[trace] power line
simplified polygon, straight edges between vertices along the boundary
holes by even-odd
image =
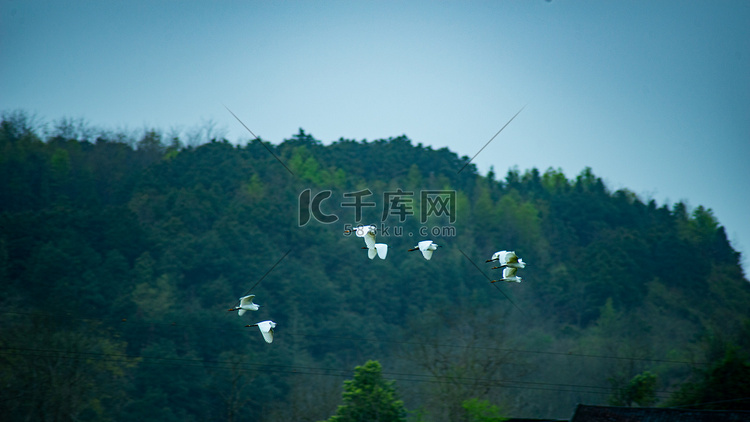
[[[678,409],[694,407],[702,406],[712,404],[726,403],[742,401],[750,401],[750,397],[742,397],[744,398],[731,399],[715,401],[698,403],[686,405],[676,406],[666,407],[673,409]]]
[[[297,177],[289,168],[266,144],[247,127],[225,104],[224,106],[230,113],[255,139],[259,141],[274,158],[293,176]]]
[[[647,358],[601,355],[571,352],[558,352],[527,349],[507,348],[483,346],[469,346],[456,344],[438,343],[429,343],[434,347],[467,349],[474,350],[482,350],[490,352],[506,352],[520,354],[539,354],[543,355],[616,360],[639,362],[649,362],[671,364],[696,365],[708,365],[711,363],[705,362],[688,361],[669,359]],[[386,338],[375,338],[344,336],[309,334],[293,332],[284,330],[274,333],[277,339],[284,336],[318,338],[342,340],[357,342],[365,342],[395,344],[412,346],[429,344],[424,342],[405,341]],[[175,322],[136,321],[124,319],[111,321],[123,324],[159,325],[172,328],[180,328],[188,325]],[[246,331],[243,327],[230,327],[202,324],[207,329],[217,330]],[[51,314],[4,311],[0,311],[0,314],[35,315],[40,314],[51,317],[60,317]],[[68,314],[69,319],[87,321],[106,322],[100,319],[72,317]],[[190,326],[194,327],[199,324],[190,323]]]
[[[243,296],[247,295],[275,268],[292,250],[292,248],[291,248],[278,260],[274,264],[247,292],[245,292]]]
[[[107,353],[62,351],[50,349],[18,348],[0,348],[0,354],[14,354],[41,358],[50,357],[71,360],[91,360],[121,363],[132,363],[128,360],[150,365],[160,365],[198,367],[206,369],[220,369],[270,373],[282,373],[296,375],[310,375],[344,377],[352,377],[353,369],[323,368],[305,366],[238,362],[189,358],[174,358]],[[583,393],[587,394],[610,395],[620,388],[585,385],[515,380],[501,380],[467,377],[453,377],[383,371],[382,374],[392,380],[408,382],[476,386],[495,388],[509,388]],[[660,395],[670,395],[671,391],[654,391]],[[17,352],[33,352],[23,354]]]
[[[457,174],[462,172],[466,166],[468,166],[474,159],[480,153],[506,128],[517,116],[526,106],[525,104],[502,128],[496,132],[496,133],[478,152],[467,162],[464,165],[457,173]]]

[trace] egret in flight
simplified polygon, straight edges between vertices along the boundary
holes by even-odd
[[[253,303],[253,299],[256,295],[247,295],[239,299],[239,305],[235,307],[227,310],[230,311],[238,311],[238,315],[241,316],[248,310],[252,311],[256,311],[259,309],[260,305]]]
[[[381,259],[385,259],[388,251],[388,245],[383,243],[375,243],[372,248],[368,248],[368,257],[373,260],[376,255]]]
[[[491,259],[490,259],[485,262],[490,262],[497,261],[500,265],[496,267],[493,267],[493,269],[508,267],[514,268],[516,269],[525,268],[526,264],[523,260],[516,255],[514,251],[506,251],[502,250],[504,251],[499,251],[493,254]]]
[[[364,226],[359,226],[345,232],[345,233],[349,233],[354,230],[356,236],[364,239],[366,246],[362,249],[368,249],[368,258],[373,259],[376,255],[382,259],[386,258],[388,250],[387,244],[381,243],[376,243],[376,239],[375,236],[377,229],[375,225]]]
[[[271,320],[267,320],[254,324],[244,326],[249,327],[257,326],[260,330],[264,338],[267,343],[272,343],[273,339],[273,331],[277,324]]]
[[[355,231],[355,235],[358,237],[364,238],[365,243],[368,249],[373,248],[376,242],[375,236],[377,229],[375,225],[371,225],[367,226],[359,226],[353,229]]]
[[[420,250],[422,254],[426,260],[430,260],[434,251],[440,246],[432,242],[432,240],[425,240],[420,242],[413,248],[407,251],[413,251]]]
[[[503,277],[498,280],[491,280],[491,284],[499,281],[516,282],[520,283],[522,280],[521,276],[516,276],[517,268],[511,267],[503,267]]]

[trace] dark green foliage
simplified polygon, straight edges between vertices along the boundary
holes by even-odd
[[[4,387],[0,391],[0,401],[4,420],[86,420],[109,421],[119,420],[116,415],[127,395],[128,378],[126,374],[137,367],[138,360],[125,355],[125,344],[100,323],[73,319],[63,314],[53,318],[48,315],[39,313],[25,315],[5,314],[0,339],[0,381]]]
[[[463,402],[463,407],[466,411],[466,422],[501,422],[507,419],[500,416],[500,412],[498,406],[492,405],[486,400],[481,400],[474,398]]]
[[[344,382],[343,404],[338,407],[335,415],[328,419],[329,422],[363,422],[368,421],[393,422],[406,420],[406,411],[401,400],[398,400],[394,383],[383,379],[381,365],[376,361],[370,360],[363,365],[356,367],[353,379]]]
[[[692,380],[681,387],[674,395],[670,401],[671,406],[696,408],[701,409],[717,409],[750,410],[750,368],[750,357],[746,349],[741,351],[736,345],[730,345],[721,359],[713,363],[709,368],[696,372]]]
[[[614,406],[631,406],[635,404],[642,407],[648,407],[657,402],[655,392],[657,377],[653,374],[647,371],[634,377],[625,386],[621,385],[614,379],[610,377],[610,381],[615,389],[615,394],[610,398],[609,402]]]
[[[467,159],[447,150],[414,145],[404,136],[368,142],[341,139],[327,146],[303,130],[277,146],[256,139],[241,147],[222,140],[186,147],[152,129],[139,136],[94,132],[81,120],[60,120],[51,136],[43,138],[34,119],[21,112],[3,113],[0,129],[0,275],[2,286],[0,377],[8,389],[0,400],[0,412],[7,420],[25,420],[47,411],[63,420],[190,420],[321,420],[336,411],[338,375],[360,362],[376,359],[399,374],[399,396],[429,421],[465,418],[468,398],[527,417],[568,417],[571,405],[584,400],[601,405],[615,391],[606,380],[615,377],[620,387],[649,370],[666,389],[674,389],[692,376],[688,365],[668,362],[695,362],[706,378],[693,378],[680,396],[691,402],[736,396],[717,384],[741,386],[725,368],[744,374],[747,359],[703,350],[705,333],[734,338],[749,317],[750,290],[724,230],[708,208],[646,203],[626,189],[611,193],[589,167],[570,180],[560,170],[510,170],[502,181],[479,175]],[[361,239],[343,235],[344,225],[354,223],[354,209],[340,206],[344,193],[371,190],[361,223],[381,222],[385,191],[415,191],[413,213],[403,223],[393,214],[385,222],[391,233],[380,237],[391,247],[386,261],[367,259]],[[489,284],[486,278],[498,274],[483,262],[498,249],[514,250],[529,263],[522,284]],[[432,216],[426,225],[419,222],[420,190],[455,190],[458,219],[451,225],[445,216]],[[331,225],[311,221],[299,228],[299,196],[307,188],[313,194],[332,190],[321,210],[340,219]],[[225,310],[259,281],[253,292],[262,308],[241,318]],[[44,404],[31,391],[50,392],[74,369],[80,382]],[[266,319],[278,322],[274,343],[266,345],[257,330],[243,325]],[[429,237],[442,246],[430,262],[407,249]],[[453,227],[455,234],[422,236],[419,229]],[[662,404],[668,393],[655,389],[655,399]],[[12,390],[24,394],[21,402],[11,399]]]

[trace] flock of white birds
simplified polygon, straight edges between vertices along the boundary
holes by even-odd
[[[502,278],[490,282],[494,283],[500,281],[521,283],[522,278],[517,275],[517,270],[524,268],[527,264],[512,251],[501,250],[495,253],[486,262],[498,262],[498,266],[492,267],[492,269],[502,269]],[[364,238],[365,246],[361,249],[367,249],[369,259],[373,259],[377,256],[381,259],[385,259],[388,252],[388,245],[384,243],[376,243],[375,237],[377,230],[376,225],[362,225],[346,231],[345,234],[355,233],[357,237]],[[246,311],[257,311],[261,306],[253,302],[255,295],[251,294],[239,298],[239,304],[228,311],[238,311],[238,315],[242,316]],[[276,323],[270,320],[254,323],[245,327],[258,327],[263,337],[267,343],[272,343]],[[423,240],[407,251],[420,251],[426,260],[430,260],[434,252],[440,247],[431,240]]]
[[[253,300],[256,296],[253,294],[242,296],[239,300],[239,304],[234,307],[229,309],[228,311],[238,311],[238,315],[241,316],[247,311],[257,311],[260,307],[260,305],[254,303]],[[254,324],[246,325],[246,327],[250,327],[257,326],[260,330],[264,338],[267,343],[272,343],[273,339],[273,331],[276,326],[276,323],[270,320],[259,322]]]
[[[485,262],[492,262],[497,261],[500,265],[491,268],[494,269],[503,269],[502,278],[497,280],[491,280],[492,283],[499,281],[516,282],[521,282],[522,278],[516,275],[518,269],[525,268],[526,264],[523,260],[516,255],[514,251],[503,251],[494,252],[493,256]]]

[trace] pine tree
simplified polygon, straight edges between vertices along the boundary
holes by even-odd
[[[382,369],[379,362],[371,360],[364,365],[355,367],[354,379],[344,381],[343,404],[339,406],[335,415],[328,419],[328,422],[391,421],[406,421],[406,410],[402,401],[397,399],[394,382],[384,380],[382,376]]]

